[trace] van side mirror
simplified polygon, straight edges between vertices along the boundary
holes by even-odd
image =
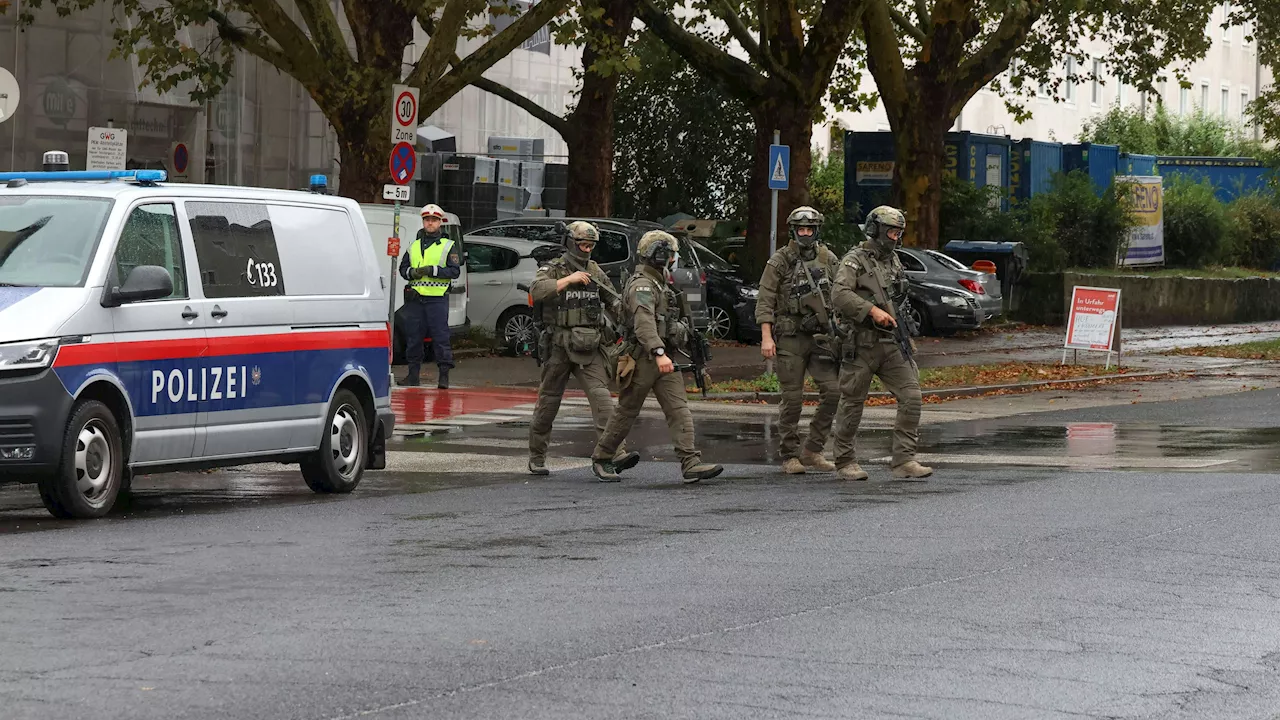
[[[107,302],[102,303],[106,307],[116,307],[128,303],[167,298],[173,293],[173,283],[171,275],[165,268],[152,265],[141,265],[131,270],[122,286],[114,286],[108,291]]]

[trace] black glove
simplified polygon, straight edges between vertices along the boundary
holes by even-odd
[[[410,274],[413,279],[420,279],[432,275],[433,268],[430,266],[424,266],[426,267],[414,268],[411,270]]]

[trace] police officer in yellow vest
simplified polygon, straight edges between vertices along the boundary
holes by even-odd
[[[420,368],[423,358],[423,339],[430,336],[433,346],[434,358],[439,368],[438,387],[443,390],[449,388],[449,370],[454,367],[449,330],[449,292],[452,280],[460,277],[459,255],[452,240],[443,234],[442,225],[446,218],[443,210],[435,204],[429,204],[421,210],[423,228],[402,258],[398,273],[409,283],[410,292],[405,303],[406,358],[408,365],[408,375],[400,384],[404,386],[418,386],[420,382]]]

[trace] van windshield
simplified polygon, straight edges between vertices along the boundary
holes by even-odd
[[[112,204],[110,199],[76,198],[61,196],[0,196],[0,286],[77,287],[84,284],[101,233]]]

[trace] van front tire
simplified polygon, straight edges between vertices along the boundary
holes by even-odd
[[[38,485],[41,498],[47,510],[56,517],[85,519],[103,517],[114,505],[124,481],[124,456],[119,423],[107,406],[97,400],[85,400],[74,405],[64,436],[61,461],[57,472],[40,480]]]
[[[308,486],[316,493],[351,493],[361,480],[367,462],[369,441],[369,424],[360,401],[350,390],[341,389],[335,395],[326,417],[320,448],[301,462],[302,475]]]

